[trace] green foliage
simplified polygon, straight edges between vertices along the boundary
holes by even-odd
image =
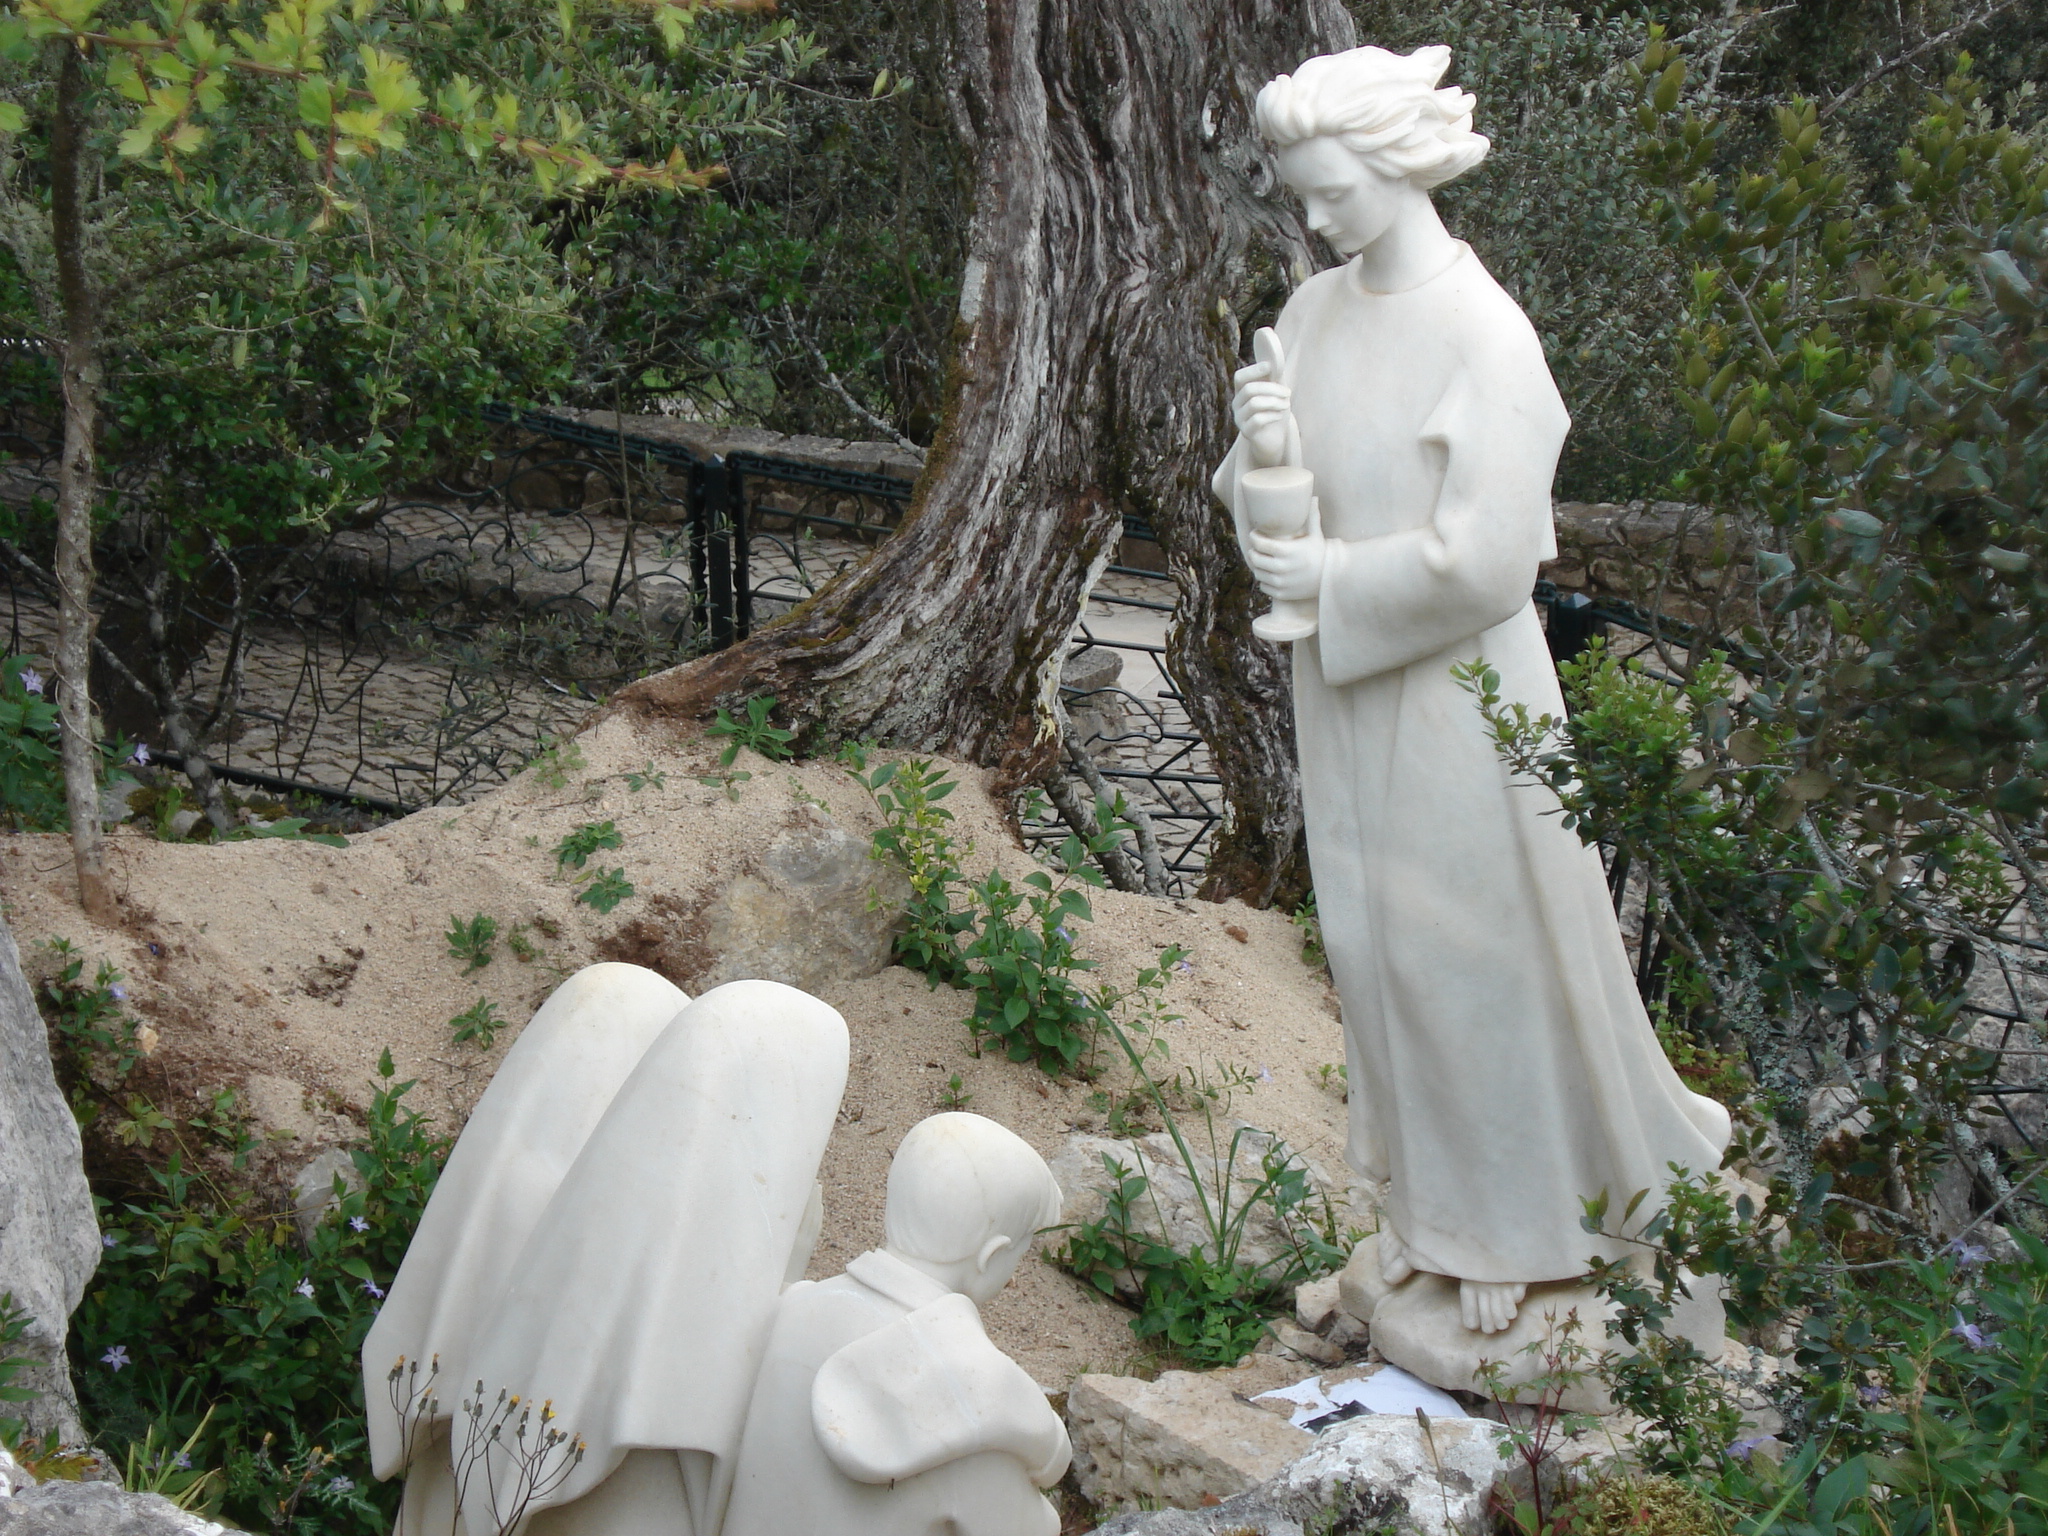
[[[73,1372],[97,1443],[153,1476],[165,1476],[163,1449],[176,1444],[169,1472],[216,1468],[222,1473],[219,1512],[251,1528],[309,1536],[372,1536],[389,1528],[396,1490],[372,1483],[363,1446],[360,1346],[432,1189],[448,1145],[402,1103],[413,1084],[398,1081],[386,1051],[361,1144],[351,1153],[364,1187],[351,1191],[336,1177],[336,1204],[303,1246],[289,1214],[273,1211],[235,1179],[251,1148],[243,1133],[217,1116],[165,1117],[171,1151],[133,1193],[96,1196],[106,1247],[96,1276],[72,1322]]]
[[[1825,1179],[1795,1204],[1780,1186],[1762,1209],[1704,1180],[1686,1178],[1671,1186],[1669,1212],[1645,1226],[1638,1264],[1608,1266],[1596,1279],[1617,1305],[1615,1332],[1634,1349],[1600,1368],[1620,1406],[1643,1419],[1631,1436],[1633,1460],[1707,1494],[1737,1529],[1755,1534],[1833,1531],[1860,1535],[2044,1529],[2042,1467],[2048,1452],[2048,1428],[2036,1406],[2048,1379],[2048,1246],[2027,1231],[2013,1230],[2014,1257],[1999,1262],[1964,1236],[1933,1256],[1851,1268],[1824,1239]],[[1770,1389],[1783,1418],[1783,1464],[1751,1453],[1723,1377],[1662,1329],[1688,1276],[1717,1277],[1728,1285],[1731,1318],[1749,1326],[1789,1326],[1794,1340],[1789,1369]],[[1614,1232],[1603,1201],[1588,1203],[1587,1228]]]
[[[947,984],[962,985],[967,974],[959,953],[959,937],[973,919],[953,907],[951,888],[960,882],[959,862],[969,850],[957,845],[951,833],[952,813],[940,803],[958,786],[926,759],[903,759],[868,768],[872,747],[854,742],[841,749],[840,762],[873,798],[884,819],[873,838],[871,856],[896,868],[910,884],[904,928],[895,941],[895,956],[901,963]]]
[[[1286,1145],[1272,1140],[1260,1150],[1258,1175],[1247,1182],[1238,1171],[1255,1133],[1240,1125],[1224,1140],[1218,1132],[1215,1095],[1194,1098],[1206,1132],[1207,1158],[1198,1160],[1143,1047],[1112,1017],[1104,1022],[1157,1113],[1193,1182],[1204,1230],[1203,1240],[1184,1253],[1159,1240],[1167,1225],[1149,1177],[1105,1153],[1104,1166],[1110,1177],[1103,1216],[1073,1228],[1053,1259],[1108,1296],[1133,1285],[1141,1298],[1130,1328],[1138,1338],[1155,1341],[1200,1367],[1233,1365],[1257,1344],[1270,1317],[1289,1311],[1295,1286],[1342,1266],[1348,1253],[1326,1198],[1315,1193],[1305,1169]],[[1271,1257],[1255,1263],[1245,1251],[1248,1223],[1260,1212],[1269,1213],[1286,1243]]]
[[[457,1043],[473,1043],[481,1050],[490,1050],[494,1044],[497,1032],[509,1022],[499,1014],[496,1003],[480,996],[476,1002],[450,1019],[453,1040]]]
[[[1327,954],[1324,948],[1321,922],[1317,908],[1315,895],[1312,891],[1292,916],[1291,920],[1301,938],[1301,957],[1303,964],[1313,969],[1325,969],[1328,964]]]
[[[17,1304],[11,1292],[0,1292],[0,1404],[31,1402],[35,1395],[30,1389],[14,1385],[14,1379],[27,1362],[15,1348],[34,1320],[28,1312]],[[0,1446],[11,1451],[21,1445],[25,1426],[22,1420],[0,1414]]]
[[[584,823],[563,836],[554,850],[559,870],[582,869],[592,855],[601,850],[622,848],[624,840],[614,821],[608,819],[600,823]]]
[[[139,1025],[122,1008],[126,993],[121,973],[105,961],[99,962],[90,981],[85,979],[86,958],[66,939],[54,938],[46,946],[59,964],[39,989],[38,1000],[59,1056],[60,1073],[66,1084],[72,1110],[82,1129],[90,1126],[143,1056]]]
[[[0,658],[0,814],[17,830],[44,830],[64,825],[65,815],[61,770],[58,759],[57,709],[44,695],[45,680],[33,664],[36,658],[9,655]]]
[[[526,767],[540,784],[551,789],[564,789],[572,776],[585,770],[587,763],[579,742],[572,738],[556,738],[546,743]]]
[[[463,975],[469,975],[489,965],[494,957],[494,949],[499,927],[496,918],[478,912],[465,921],[451,914],[450,927],[444,936],[450,957],[465,962]]]
[[[969,1027],[977,1039],[991,1039],[1012,1061],[1032,1062],[1051,1075],[1077,1070],[1094,1047],[1099,1025],[1093,1001],[1072,977],[1095,966],[1077,954],[1074,926],[1092,920],[1092,912],[1081,890],[1055,886],[1052,876],[1040,870],[1025,876],[1021,891],[995,870],[967,889],[976,923],[961,953],[976,1001]]]
[[[665,788],[666,782],[666,773],[656,769],[650,760],[641,770],[628,772],[626,776],[629,792],[636,794],[650,787],[657,789]]]
[[[705,735],[726,740],[719,758],[720,767],[731,768],[740,750],[745,749],[771,761],[788,760],[792,755],[789,743],[795,739],[795,733],[772,725],[770,718],[777,702],[773,696],[757,696],[746,700],[743,719],[735,719],[723,708],[718,709],[714,723],[706,728]]]
[[[576,900],[591,907],[601,914],[608,914],[625,900],[635,894],[635,888],[625,876],[623,868],[597,871],[577,894]]]

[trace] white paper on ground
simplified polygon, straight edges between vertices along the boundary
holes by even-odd
[[[1283,1400],[1299,1405],[1289,1419],[1297,1428],[1338,1408],[1354,1403],[1368,1413],[1411,1414],[1418,1408],[1435,1419],[1469,1417],[1464,1407],[1448,1394],[1389,1363],[1369,1377],[1341,1382],[1325,1391],[1320,1377],[1312,1377],[1291,1386],[1259,1394],[1259,1399]]]

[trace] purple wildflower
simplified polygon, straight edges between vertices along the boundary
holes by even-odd
[[[109,1348],[101,1357],[101,1361],[116,1372],[132,1363],[126,1346],[117,1344]]]
[[[1177,972],[1184,973],[1191,972],[1194,968],[1192,960],[1184,958],[1176,964],[1174,968]]]
[[[368,1230],[368,1223],[361,1215],[350,1217],[348,1224],[353,1231],[360,1233]]]
[[[174,1470],[190,1470],[192,1466],[191,1458],[187,1453],[180,1451],[174,1458],[172,1463]]]
[[[117,1237],[111,1233],[103,1233],[101,1239],[103,1248],[110,1249],[114,1248],[117,1244]]]
[[[355,1485],[351,1479],[345,1476],[337,1476],[328,1481],[327,1490],[331,1493],[340,1494],[352,1491]]]
[[[309,1299],[313,1297],[315,1293],[314,1287],[310,1279],[302,1279],[295,1288],[296,1293]]]
[[[1968,1243],[1959,1237],[1946,1245],[1944,1251],[1956,1259],[1959,1265],[1966,1270],[1980,1267],[1989,1261],[1990,1255],[1988,1249],[1979,1245]]]
[[[1865,1404],[1874,1405],[1882,1401],[1886,1394],[1884,1387],[1867,1383],[1858,1387],[1858,1396]]]
[[[126,987],[119,983],[113,983],[108,988],[109,994],[115,1001],[125,1001],[128,995]]]
[[[1951,1335],[1963,1340],[1975,1349],[1985,1349],[1989,1347],[1989,1340],[1977,1323],[1964,1320],[1960,1312],[1956,1312],[1956,1324],[1950,1330]]]
[[[35,695],[41,695],[44,691],[45,679],[31,667],[22,667],[18,678],[25,692]]]
[[[383,1299],[387,1292],[371,1279],[363,1281],[363,1290],[374,1299]]]
[[[128,761],[135,766],[146,766],[152,761],[150,752],[146,744],[138,742],[134,748]]]
[[[1729,1445],[1728,1453],[1737,1459],[1747,1461],[1756,1448],[1772,1437],[1766,1436],[1757,1436],[1737,1440]]]
[[[1061,924],[1056,926],[1055,931],[1058,936],[1069,943],[1073,941],[1074,935],[1065,925]]]
[[[1269,1067],[1261,1065],[1259,1072],[1259,1081],[1269,1083],[1275,1081]]]

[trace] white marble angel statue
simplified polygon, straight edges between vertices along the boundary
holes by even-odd
[[[606,965],[572,977],[520,1036],[461,1137],[363,1353],[377,1475],[409,1474],[399,1536],[717,1536],[749,1399],[782,1288],[801,1275],[818,1232],[818,1171],[845,1085],[849,1050],[845,1021],[823,1002],[776,982],[734,981],[690,1003],[652,973]]]
[[[1731,1127],[1723,1107],[1686,1089],[1665,1058],[1638,996],[1597,853],[1561,824],[1548,790],[1514,781],[1453,665],[1481,661],[1499,673],[1503,698],[1561,718],[1562,698],[1531,593],[1540,561],[1555,554],[1549,489],[1569,422],[1532,325],[1467,246],[1446,232],[1428,192],[1480,163],[1490,142],[1472,130],[1472,96],[1439,86],[1450,53],[1435,46],[1405,56],[1369,46],[1311,60],[1261,90],[1255,115],[1312,227],[1350,260],[1306,280],[1284,307],[1263,361],[1237,374],[1233,411],[1240,434],[1213,487],[1236,512],[1245,557],[1270,597],[1314,610],[1314,634],[1294,644],[1295,706],[1309,854],[1327,951],[1343,1005],[1351,1090],[1349,1161],[1383,1191],[1378,1263],[1389,1286],[1420,1272],[1457,1280],[1462,1328],[1494,1334],[1512,1322],[1530,1284],[1580,1277],[1601,1244],[1581,1228],[1582,1200],[1608,1191],[1616,1213],[1638,1190],[1663,1191],[1673,1163],[1701,1173],[1718,1167]],[[1245,474],[1292,463],[1312,474],[1317,515],[1301,538],[1268,537],[1246,526]]]
[[[1040,1492],[1063,1477],[1071,1452],[1065,1428],[1040,1388],[984,1335],[977,1310],[1005,1286],[1040,1228],[1059,1219],[1061,1192],[1041,1157],[1019,1137],[984,1117],[956,1112],[930,1117],[913,1128],[898,1148],[888,1179],[884,1247],[858,1256],[837,1278],[792,1286],[781,1301],[752,1399],[724,1536],[1057,1536],[1060,1518]]]

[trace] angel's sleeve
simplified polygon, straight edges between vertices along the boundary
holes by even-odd
[[[1441,487],[1432,517],[1420,526],[1373,539],[1328,542],[1318,607],[1320,657],[1325,682],[1338,686],[1410,665],[1506,621],[1528,603],[1540,563],[1556,553],[1550,490],[1569,420],[1532,331],[1484,349],[1456,373],[1420,433],[1422,452],[1437,456],[1442,466]]]

